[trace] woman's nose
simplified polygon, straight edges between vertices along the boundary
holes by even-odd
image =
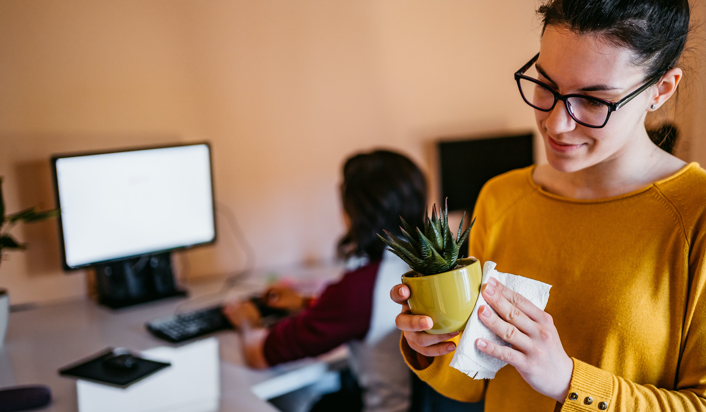
[[[576,122],[574,120],[569,114],[565,105],[562,101],[557,101],[555,107],[549,112],[548,116],[545,120],[545,127],[550,134],[556,135],[574,130],[576,126]]]

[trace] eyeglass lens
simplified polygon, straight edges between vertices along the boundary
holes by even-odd
[[[602,126],[605,122],[609,114],[609,107],[602,103],[589,99],[578,97],[571,97],[567,99],[566,106],[571,116],[576,120],[581,123],[592,126]],[[555,96],[553,92],[545,86],[526,79],[520,79],[519,83],[521,92],[524,99],[530,106],[543,111],[547,111],[553,108],[555,100]],[[536,79],[539,77],[535,68],[533,65],[524,75]]]

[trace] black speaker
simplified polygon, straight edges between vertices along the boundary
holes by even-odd
[[[168,252],[100,264],[95,266],[96,279],[99,301],[103,305],[113,308],[119,308],[173,296],[185,296],[186,292],[177,288],[171,264],[171,253]]]

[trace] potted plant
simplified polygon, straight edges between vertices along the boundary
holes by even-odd
[[[402,275],[402,282],[410,288],[411,294],[408,300],[411,312],[416,315],[426,315],[433,319],[433,327],[426,332],[433,334],[441,334],[459,331],[464,328],[472,312],[480,292],[482,276],[480,262],[474,258],[459,259],[460,246],[468,236],[475,221],[462,233],[464,214],[455,239],[448,226],[448,207],[445,203],[445,209],[437,214],[436,205],[433,205],[431,219],[425,212],[424,231],[418,228],[414,232],[403,218],[401,229],[404,241],[385,230],[388,240],[378,235],[390,248],[389,249],[409,265],[412,270]]]
[[[0,177],[0,264],[6,250],[22,250],[26,249],[26,245],[19,242],[10,235],[11,230],[18,222],[33,223],[58,216],[59,210],[37,211],[37,207],[32,207],[13,214],[6,214],[4,200],[2,192],[2,177]],[[9,314],[9,298],[7,290],[0,288],[0,348],[3,346],[5,334],[7,329]]]

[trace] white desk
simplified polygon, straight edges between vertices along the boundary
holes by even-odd
[[[99,306],[88,299],[84,300],[44,306],[11,314],[9,327],[4,349],[0,349],[0,386],[32,384],[46,384],[52,389],[53,404],[41,411],[69,412],[78,410],[75,380],[57,375],[57,369],[109,347],[127,347],[137,352],[159,346],[173,346],[150,335],[144,326],[147,321],[174,313],[175,307],[187,301],[183,298],[164,300],[115,311]],[[247,369],[242,361],[238,335],[233,331],[216,333],[220,346],[220,368],[221,394],[219,411],[234,411],[273,412],[277,410],[265,401],[315,382],[331,370],[335,370],[345,365],[346,350],[340,349],[318,358],[299,361],[261,371]],[[188,286],[193,298],[217,291],[221,282],[201,282]],[[242,293],[246,288],[239,287]]]

